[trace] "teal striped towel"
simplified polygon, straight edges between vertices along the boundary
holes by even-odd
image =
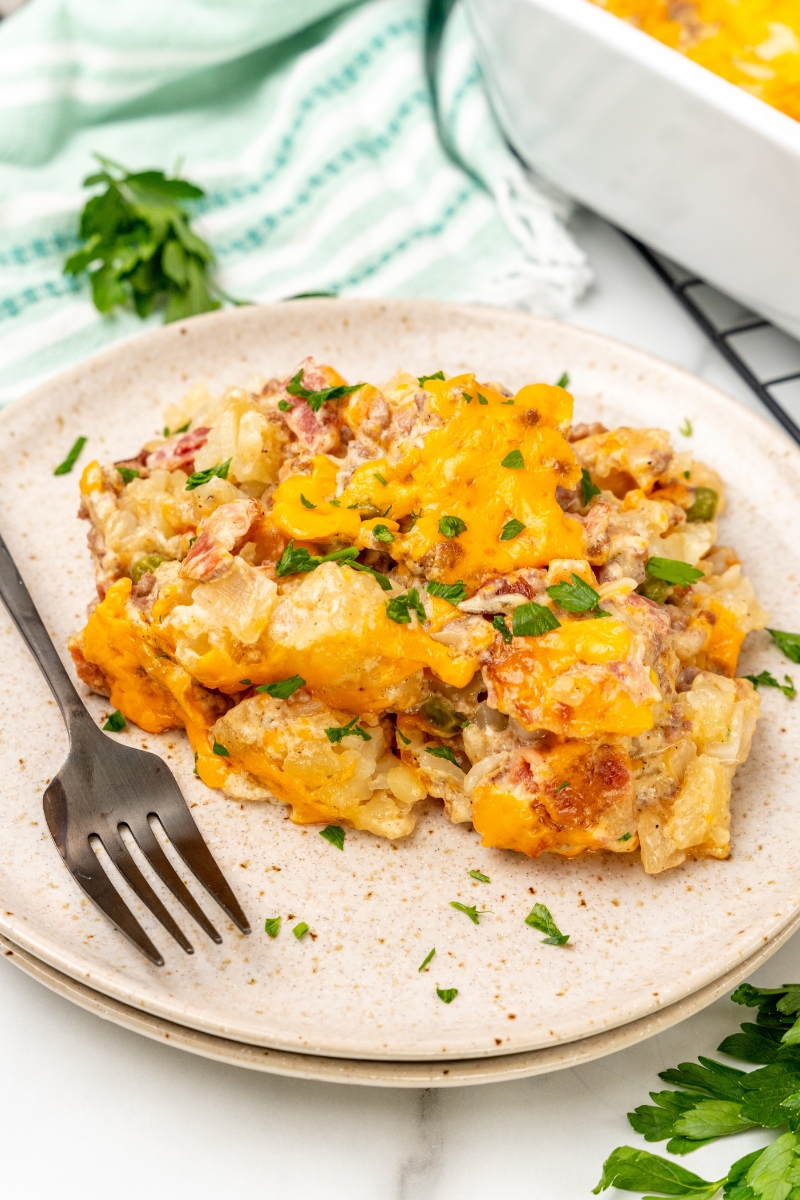
[[[334,291],[340,295],[425,297],[513,306],[555,315],[564,315],[591,281],[585,257],[564,228],[562,211],[510,154],[489,107],[470,31],[460,6],[453,10],[442,34],[437,73],[438,123],[426,74],[426,0],[374,0],[354,6],[335,0],[141,0],[32,0],[0,26],[0,403],[7,402],[75,361],[161,321],[157,313],[142,322],[130,311],[101,317],[92,306],[87,282],[62,275],[63,258],[76,246],[77,216],[86,198],[81,186],[96,150],[133,168],[182,166],[183,173],[206,190],[195,225],[216,251],[219,283],[230,294],[266,303],[307,291]]]

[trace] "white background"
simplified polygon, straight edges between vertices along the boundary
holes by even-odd
[[[752,1015],[725,999],[681,1025],[639,1046],[579,1068],[514,1083],[439,1091],[377,1089],[301,1082],[223,1066],[153,1043],[79,1010],[34,982],[3,959],[0,968],[0,1193],[9,1200],[76,1200],[99,1194],[111,1200],[262,1200],[464,1200],[464,1196],[511,1200],[587,1200],[610,1150],[622,1143],[646,1146],[628,1126],[625,1114],[661,1086],[656,1072],[701,1054],[712,1054],[720,1040]],[[659,281],[619,235],[597,219],[582,214],[575,222],[576,235],[589,253],[598,278],[595,289],[573,314],[574,323],[603,331],[697,373],[756,409],[760,408]],[[732,1161],[770,1138],[757,1132],[717,1143],[693,1154],[684,1164],[707,1179],[720,1178]],[[794,938],[761,970],[755,981],[770,985],[800,980],[800,940]],[[609,1192],[609,1200],[631,1194]]]

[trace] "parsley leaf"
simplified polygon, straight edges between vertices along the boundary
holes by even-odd
[[[513,636],[539,636],[560,627],[560,623],[548,607],[533,602],[529,602],[514,609],[512,621]]]
[[[764,669],[758,676],[752,675],[745,675],[744,677],[752,682],[756,689],[760,686],[764,686],[777,688],[782,691],[787,698],[792,699],[796,696],[796,689],[791,678],[786,673],[784,676],[784,684],[780,684],[776,678],[768,671]]]
[[[600,495],[601,489],[592,482],[590,474],[585,468],[582,468],[580,485],[582,500],[584,507],[588,505],[589,501],[596,495]]]
[[[446,746],[439,745],[434,747],[425,746],[425,752],[432,756],[446,760],[452,763],[453,765],[458,766],[457,761],[451,748]]]
[[[311,502],[301,493],[300,498],[302,505],[307,509],[314,509],[318,506]]]
[[[436,953],[435,946],[427,955],[418,969],[418,972],[422,972],[422,971],[432,960]]]
[[[320,831],[320,836],[325,839],[341,851],[343,851],[346,833],[343,827],[336,825],[328,825],[326,828]]]
[[[394,535],[388,528],[388,527],[382,524],[378,524],[372,528],[373,536],[379,541],[386,544],[392,543],[394,540]]]
[[[567,388],[571,379],[569,375],[565,370],[562,374],[556,383],[555,386],[563,388]]]
[[[454,605],[458,604],[466,597],[466,588],[462,580],[452,584],[445,584],[433,581],[427,584],[427,590],[430,595],[442,598]]]
[[[475,870],[471,870],[469,873],[471,878],[479,882],[486,883],[490,883],[491,881],[489,877],[479,871]]]
[[[124,484],[130,483],[134,478],[138,478],[141,474],[138,470],[120,466],[115,467],[122,479]]]
[[[102,728],[106,731],[117,732],[123,731],[126,727],[126,720],[121,711],[115,709],[109,716]]]
[[[215,740],[214,739],[212,750],[215,755],[222,757],[229,758],[230,756],[229,751],[222,745]]]
[[[166,300],[165,323],[221,307],[219,300],[212,297],[210,288],[222,296],[221,290],[206,277],[215,259],[208,245],[190,229],[191,212],[185,205],[204,196],[203,190],[179,178],[167,178],[161,170],[149,170],[132,173],[100,155],[95,155],[102,169],[84,180],[85,185],[105,184],[106,190],[89,198],[80,217],[79,236],[84,245],[64,262],[64,274],[79,275],[88,271],[94,305],[103,314],[131,301],[139,317],[145,318],[158,300]]]
[[[326,728],[325,732],[328,739],[332,744],[340,743],[345,737],[352,736],[356,736],[365,741],[372,741],[371,736],[358,724],[360,717],[356,716],[352,720],[342,727],[336,727]]]
[[[767,631],[783,654],[793,662],[800,665],[800,634],[777,630],[767,629]]]
[[[279,410],[284,412],[293,411],[294,405],[289,402],[282,399],[278,401],[278,406]]]
[[[419,386],[423,386],[429,380],[438,380],[445,381],[444,371],[440,370],[435,373],[418,377]]]
[[[290,574],[308,572],[329,561],[344,562],[351,565],[349,560],[355,559],[360,551],[354,546],[342,548],[324,556],[311,555],[305,547],[295,547],[293,539],[284,551],[276,566],[276,573],[280,577]]]
[[[458,989],[455,988],[441,989],[437,987],[436,992],[437,996],[446,1004],[450,1004],[458,995]]]
[[[460,902],[451,901],[449,906],[467,915],[474,924],[478,925],[480,916],[491,910],[477,910],[476,906],[467,906]]]
[[[265,921],[265,931],[270,938],[275,939],[278,935],[282,919],[281,916],[271,918],[267,918]]]
[[[305,922],[300,922],[291,930],[296,939],[300,940],[309,930],[309,925]]]
[[[547,588],[547,594],[559,604],[566,611],[573,613],[582,613],[597,608],[600,598],[599,593],[573,572],[572,577],[572,584],[563,581]]]
[[[53,474],[57,476],[63,475],[71,472],[82,450],[88,439],[85,437],[78,437],[73,445],[64,461],[54,469]]]
[[[405,736],[402,731],[400,731],[399,727],[396,727],[395,731],[397,735],[400,739],[405,745],[410,745],[411,739]]]
[[[526,924],[548,935],[541,944],[556,945],[563,945],[567,943],[570,935],[561,933],[554,921],[547,907],[540,903],[536,903],[530,913],[525,919]]]
[[[621,836],[616,840],[621,841],[626,841],[630,840],[633,836],[631,832],[627,832]]]
[[[260,693],[265,693],[274,698],[279,699],[287,699],[297,691],[301,687],[305,686],[305,680],[298,675],[294,675],[283,680],[257,686],[256,691]],[[246,681],[239,681],[243,683]]]
[[[398,624],[406,624],[411,623],[411,612],[416,613],[419,621],[424,622],[427,618],[417,589],[413,588],[407,593],[396,597],[386,602],[386,614],[389,619]]]
[[[500,466],[511,469],[522,469],[525,465],[522,453],[519,449],[513,449],[502,459]]]
[[[679,428],[680,434],[686,437],[692,436],[693,430],[692,422],[688,418],[684,418],[684,422]]]
[[[554,789],[554,793],[556,794],[570,787],[570,781],[565,781],[560,784]]]
[[[222,479],[227,479],[231,461],[231,457],[224,462],[211,467],[205,470],[193,473],[188,479],[185,486],[185,491],[194,490],[207,483],[216,476]]]
[[[656,557],[650,557],[646,564],[646,573],[651,576],[660,579],[673,586],[689,586],[698,579],[703,577],[704,572],[693,567],[689,564],[678,560]]]
[[[517,519],[511,519],[504,524],[500,537],[500,541],[508,541],[517,537],[526,527],[524,524]]]
[[[409,532],[413,529],[422,514],[422,508],[417,512],[412,511],[410,514],[411,520],[411,524],[409,527]]]
[[[374,476],[382,486],[387,486],[387,481],[384,476],[377,472],[373,472]]]
[[[487,398],[480,393],[477,393],[479,405],[488,406],[489,402]]]
[[[378,583],[384,591],[391,591],[393,586],[388,577],[372,568],[354,561],[347,560],[345,564],[355,571],[370,574]]]
[[[628,1146],[622,1146],[614,1150],[604,1164],[602,1177],[592,1194],[598,1194],[610,1187],[631,1191],[655,1191],[678,1197],[691,1197],[695,1200],[712,1200],[725,1180],[710,1183],[679,1165],[663,1158]]]
[[[362,382],[355,385],[343,385],[333,386],[317,391],[307,389],[302,383],[305,370],[301,368],[286,387],[287,393],[304,399],[313,412],[318,412],[324,403],[341,400],[366,385]]]
[[[449,539],[457,537],[468,529],[465,522],[457,516],[450,515],[446,515],[439,519],[438,526],[439,532]]]
[[[507,626],[505,617],[501,614],[493,616],[492,625],[495,630],[500,633],[504,643],[509,644],[512,642],[512,635]]]
[[[462,391],[462,395],[468,404],[471,403],[473,398],[471,394],[465,391]]]

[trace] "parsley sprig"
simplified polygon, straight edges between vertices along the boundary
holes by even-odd
[[[476,906],[469,906],[457,901],[451,901],[449,906],[465,914],[474,924],[478,925],[480,917],[491,910],[478,910]]]
[[[768,670],[764,670],[758,675],[746,675],[743,677],[751,681],[756,689],[760,686],[764,686],[776,688],[782,691],[787,698],[792,699],[796,696],[796,689],[792,679],[786,673],[784,676],[784,682],[782,685]]]
[[[543,940],[542,944],[562,946],[568,942],[570,935],[561,933],[547,907],[540,903],[536,903],[525,919],[526,924],[548,935]]]
[[[427,590],[430,595],[442,598],[455,605],[461,602],[466,596],[466,587],[462,580],[452,584],[446,584],[434,581],[427,583]]]
[[[650,557],[646,564],[646,575],[662,580],[670,585],[687,587],[704,576],[704,572],[682,561],[659,557]]]
[[[599,593],[573,572],[571,576],[573,583],[563,581],[547,588],[547,594],[558,603],[561,608],[572,613],[582,613],[598,608],[600,597]]]
[[[392,584],[386,576],[375,570],[356,561],[357,557],[360,552],[359,548],[354,546],[342,548],[323,556],[312,555],[305,547],[296,547],[292,539],[276,564],[276,574],[280,577],[297,573],[307,573],[327,562],[338,562],[343,566],[350,566],[353,570],[371,574],[385,592],[392,590]]]
[[[716,1139],[756,1127],[775,1128],[788,1125],[788,1130],[767,1146],[736,1160],[723,1180],[707,1181],[667,1159],[625,1146],[617,1148],[607,1159],[595,1195],[611,1186],[637,1192],[657,1191],[698,1200],[712,1200],[722,1187],[725,1200],[773,1200],[794,1195],[800,1184],[800,985],[785,985],[780,988],[760,988],[746,983],[737,987],[731,998],[734,1002],[757,1010],[756,1023],[742,1023],[740,1032],[725,1038],[718,1048],[719,1052],[761,1066],[749,1073],[703,1056],[660,1073],[660,1078],[677,1089],[651,1093],[652,1105],[641,1105],[628,1115],[629,1124],[649,1142],[667,1140],[667,1151],[683,1155]]]
[[[800,634],[771,629],[767,629],[774,642],[785,656],[795,663],[800,665]]]
[[[324,403],[336,401],[343,399],[366,385],[362,382],[355,385],[338,385],[319,390],[309,390],[303,384],[304,370],[302,367],[291,380],[285,389],[289,394],[305,400],[311,410],[318,413]]]
[[[225,461],[204,470],[195,472],[188,478],[185,486],[185,490],[194,490],[203,485],[209,482],[216,477],[223,479],[227,479],[230,466],[232,459],[230,458]]]
[[[165,300],[164,323],[220,308],[221,290],[207,276],[215,260],[209,245],[190,229],[192,213],[187,205],[204,197],[203,189],[176,176],[169,178],[160,170],[130,171],[102,155],[95,154],[101,169],[83,180],[86,188],[104,184],[105,190],[91,197],[84,207],[79,224],[79,236],[84,244],[64,262],[64,274],[79,275],[88,271],[94,305],[102,314],[131,301],[138,315],[144,319],[159,301]]]
[[[411,612],[416,613],[418,620],[423,623],[427,618],[417,588],[411,588],[407,593],[393,598],[386,603],[386,614],[389,619],[398,624],[411,624]]]
[[[352,736],[356,736],[365,741],[372,741],[371,736],[358,724],[360,717],[356,716],[352,720],[342,727],[334,727],[326,728],[325,732],[328,739],[332,744],[340,743],[345,737]]]

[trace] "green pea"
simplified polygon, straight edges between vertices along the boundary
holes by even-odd
[[[460,732],[466,722],[437,694],[432,694],[420,707],[420,712],[430,724],[436,728],[443,736],[452,736]]]
[[[657,603],[664,603],[670,590],[670,585],[664,581],[653,576],[648,576],[642,584],[636,589],[637,593]]]
[[[163,557],[157,554],[152,554],[139,559],[136,563],[132,565],[130,572],[131,578],[134,584],[139,582],[143,575],[149,572],[153,572],[161,563],[165,561]]]
[[[719,496],[716,490],[708,487],[696,487],[694,493],[693,503],[686,513],[687,522],[703,522],[710,521],[714,518],[717,508]]]

